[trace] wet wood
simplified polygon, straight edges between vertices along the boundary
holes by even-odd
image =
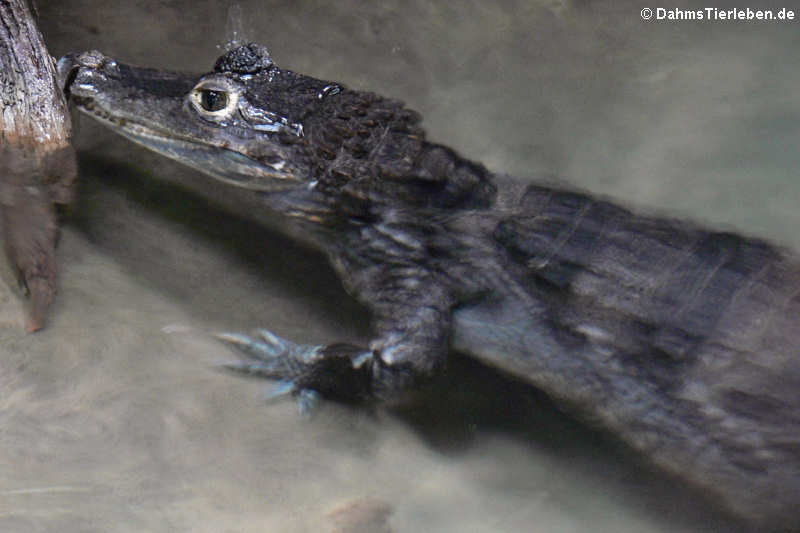
[[[25,0],[0,0],[0,219],[6,255],[24,291],[31,300],[26,325],[27,331],[36,331],[43,326],[46,312],[53,298],[56,287],[55,246],[58,232],[55,205],[70,203],[76,170],[74,150],[70,144],[71,124],[65,99],[58,85],[54,60],[50,56]]]

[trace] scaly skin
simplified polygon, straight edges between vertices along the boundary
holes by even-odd
[[[428,378],[440,367],[448,348],[459,350],[505,370],[547,392],[584,419],[611,430],[658,465],[707,490],[740,516],[763,525],[793,529],[800,492],[800,365],[796,340],[800,325],[800,264],[792,254],[759,240],[704,229],[689,223],[639,214],[587,194],[523,182],[492,173],[443,146],[427,142],[417,114],[396,101],[277,68],[262,47],[250,43],[225,53],[208,75],[191,75],[128,67],[95,52],[63,58],[59,65],[68,93],[79,108],[133,140],[255,195],[267,213],[324,249],[347,289],[373,312],[375,337],[368,347],[347,345],[299,346],[263,331],[257,338],[233,334],[223,335],[249,356],[237,368],[280,380],[279,391],[292,390],[309,400],[317,395],[347,401],[394,397]]]

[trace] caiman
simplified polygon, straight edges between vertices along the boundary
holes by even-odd
[[[441,368],[448,349],[461,352],[525,380],[589,423],[611,431],[655,464],[713,495],[732,511],[752,522],[793,530],[798,527],[800,499],[800,266],[797,255],[764,241],[632,210],[586,193],[494,173],[445,146],[427,141],[418,115],[398,101],[277,67],[263,46],[248,43],[225,52],[208,74],[198,75],[127,66],[96,51],[64,57],[58,66],[69,98],[82,111],[130,139],[251,194],[267,212],[323,249],[349,293],[371,310],[375,339],[367,346],[337,343],[321,346],[302,346],[263,331],[255,335],[223,334],[246,354],[238,368],[276,380],[281,388],[308,400],[316,395],[336,400],[392,399],[424,382]]]

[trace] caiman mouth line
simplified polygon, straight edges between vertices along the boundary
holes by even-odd
[[[72,96],[72,101],[77,105],[80,110],[88,113],[95,117],[100,121],[115,127],[130,131],[134,135],[170,141],[184,142],[190,145],[226,150],[226,147],[196,142],[193,138],[186,136],[168,134],[157,129],[129,119],[115,116],[98,106],[93,98],[89,97]]]
[[[292,174],[284,170],[285,164],[283,160],[273,163],[251,158],[239,152],[220,145],[197,142],[195,138],[166,132],[127,118],[117,117],[100,107],[93,98],[72,95],[71,99],[79,109],[133,141],[212,176],[216,179],[246,189],[265,192],[274,192],[285,188],[295,179]]]

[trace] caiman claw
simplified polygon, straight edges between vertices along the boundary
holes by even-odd
[[[267,378],[276,381],[264,394],[268,401],[290,394],[296,397],[301,414],[310,415],[321,396],[348,403],[360,402],[371,396],[370,391],[372,352],[357,346],[339,343],[328,345],[301,345],[280,337],[265,329],[260,329],[252,336],[236,333],[222,333],[215,335],[219,339],[234,346],[242,357],[240,361],[222,362],[222,367],[235,372]]]

